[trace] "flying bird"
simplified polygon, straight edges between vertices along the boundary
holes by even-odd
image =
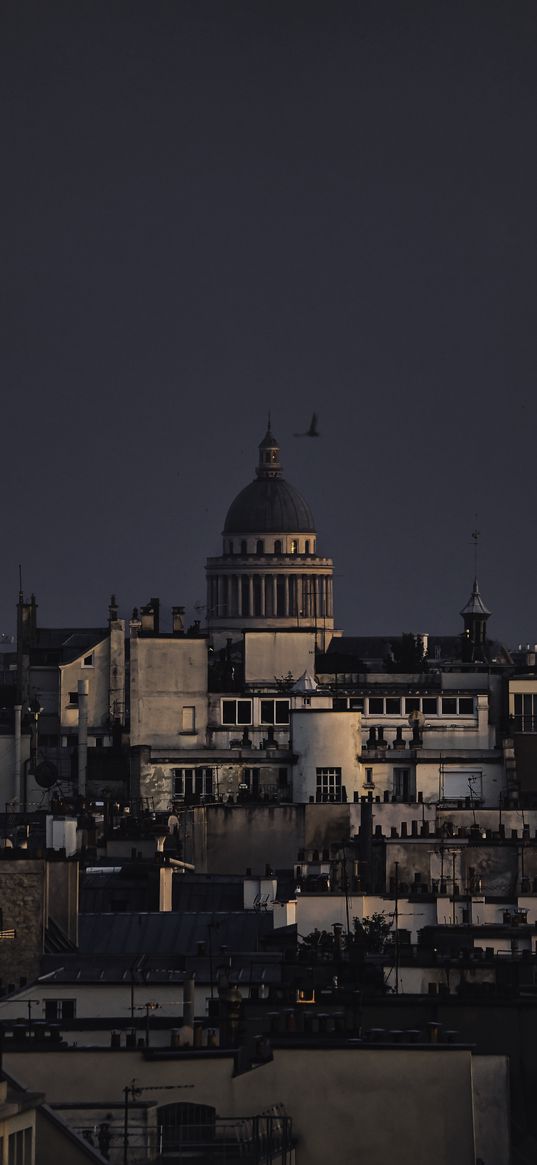
[[[318,428],[318,417],[315,411],[312,415],[310,424],[309,429],[302,433],[295,433],[294,436],[297,437],[319,437],[320,435]]]

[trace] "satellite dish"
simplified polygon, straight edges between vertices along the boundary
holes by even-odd
[[[46,760],[39,763],[36,767],[33,775],[35,780],[39,787],[48,790],[58,781],[58,770],[56,765],[50,761]]]
[[[425,718],[423,714],[420,710],[413,710],[408,716],[408,722],[411,728],[417,727],[422,728],[425,723]]]

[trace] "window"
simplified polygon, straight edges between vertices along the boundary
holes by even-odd
[[[474,701],[473,697],[468,697],[444,696],[441,700],[441,711],[443,715],[473,715],[474,711]]]
[[[420,701],[419,697],[407,697],[405,700],[405,711],[407,715],[411,712],[420,710]]]
[[[227,551],[229,555],[233,555],[234,551],[234,545],[232,540],[228,541]]]
[[[514,727],[516,732],[535,732],[537,725],[537,694],[529,693],[516,693],[514,696],[514,716],[515,720]]]
[[[247,767],[243,769],[242,776],[242,783],[246,785],[250,794],[257,797],[259,790],[260,769],[256,767]]]
[[[307,696],[303,697],[303,706],[311,706],[311,698]]]
[[[48,1022],[71,1019],[75,1018],[76,1014],[76,999],[45,999],[45,1017]]]
[[[288,770],[284,767],[280,767],[278,770],[278,789],[287,788],[288,784]]]
[[[247,553],[247,541],[245,540],[241,540],[241,551],[240,551],[242,555],[246,555]]]
[[[275,540],[274,545],[274,553],[277,554],[281,554],[282,552],[282,544],[281,540]]]
[[[386,714],[391,715],[401,715],[401,699],[393,697],[386,697]]]
[[[332,706],[333,710],[338,711],[346,711],[348,706],[348,702],[346,697],[334,697],[332,701]]]
[[[252,721],[252,703],[250,699],[222,699],[222,725],[249,725]]]
[[[307,555],[311,554],[310,553],[310,541],[305,539],[304,552]]]
[[[173,788],[174,796],[188,801],[213,797],[213,768],[178,768],[173,770],[174,783]]]
[[[329,768],[316,768],[316,798],[318,802],[337,801],[341,801],[342,793],[342,771],[340,767],[333,767]]]
[[[267,724],[284,725],[289,723],[289,700],[285,699],[266,699],[261,701],[261,707],[260,712],[262,724]]]
[[[32,1161],[32,1152],[33,1132],[31,1127],[29,1127],[10,1134],[8,1140],[8,1165],[31,1165]]]
[[[93,667],[94,661],[94,657],[92,653],[84,657],[82,666],[85,668],[89,667]]]
[[[263,555],[264,553],[264,544],[263,540],[257,540],[256,547],[256,551],[257,555]]]
[[[298,542],[295,538],[290,541],[290,554],[295,555],[298,553]]]
[[[436,715],[437,711],[437,701],[436,697],[423,697],[422,702],[422,710],[424,714]]]
[[[369,785],[369,784],[373,784],[373,767],[365,767],[365,783]]]
[[[181,733],[195,734],[196,730],[195,725],[195,706],[183,706],[181,714]]]
[[[68,702],[67,706],[70,707],[78,706],[79,699],[79,695],[78,691],[71,691],[68,695]]]
[[[363,697],[351,697],[349,700],[349,706],[350,710],[364,712],[364,701]]]
[[[384,698],[370,697],[369,700],[369,715],[384,715]]]
[[[409,768],[398,768],[393,769],[393,792],[397,801],[406,802],[413,800],[411,784],[411,772]]]

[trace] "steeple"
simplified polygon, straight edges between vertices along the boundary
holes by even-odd
[[[271,417],[269,412],[268,416],[267,431],[264,438],[259,445],[259,460],[256,472],[257,478],[275,478],[281,475],[282,467],[280,461],[280,449],[277,441],[271,431]]]
[[[476,646],[485,642],[486,636],[486,623],[492,612],[486,606],[481,596],[477,577],[475,577],[470,598],[460,612],[464,622],[464,631],[466,639]]]

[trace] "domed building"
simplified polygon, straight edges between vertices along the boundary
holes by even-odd
[[[222,555],[207,560],[207,622],[209,631],[241,632],[246,629],[313,629],[317,631],[318,645],[322,650],[333,634],[333,561],[316,553],[317,537],[314,519],[309,506],[297,489],[283,478],[278,442],[270,431],[270,422],[267,432],[259,446],[259,459],[255,479],[240,492],[230,506],[224,523]]]

